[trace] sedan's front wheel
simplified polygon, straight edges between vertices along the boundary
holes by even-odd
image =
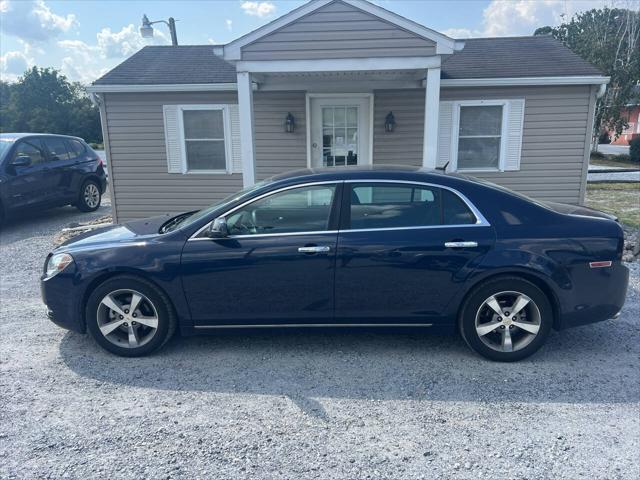
[[[477,287],[469,296],[462,310],[460,320],[460,330],[464,339],[472,349],[483,356],[492,360],[508,362],[520,360],[529,356],[538,350],[544,343],[551,329],[553,322],[553,310],[545,293],[532,283],[519,277],[502,277],[490,281]]]
[[[135,357],[148,354],[159,348],[169,340],[175,331],[176,321],[169,299],[152,284],[144,280],[128,276],[118,276],[105,281],[94,290],[88,300],[86,310],[87,328],[97,343],[107,350],[120,356]]]

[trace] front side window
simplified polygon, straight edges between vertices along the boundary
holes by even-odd
[[[186,170],[190,172],[227,171],[227,158],[225,136],[225,111],[221,108],[215,109],[183,109],[184,148],[185,154]]]
[[[31,159],[31,166],[41,164],[46,161],[46,157],[40,143],[40,141],[36,140],[24,140],[20,141],[16,148],[13,158],[15,159],[19,157],[26,156]]]
[[[71,157],[68,150],[64,139],[60,138],[45,138],[43,142],[49,153],[50,157],[52,161],[60,161],[69,160]]]
[[[458,146],[457,168],[460,170],[471,169],[493,169],[498,170],[500,166],[502,131],[503,105],[460,105],[459,117]]]
[[[335,185],[318,185],[288,190],[270,195],[243,207],[229,215],[226,220],[230,235],[251,235],[324,231],[328,229],[332,205],[336,187]]]
[[[465,203],[455,193],[437,187],[397,184],[357,184],[352,186],[350,206],[350,229],[379,229],[438,226],[447,225],[463,225],[476,223],[476,218]]]

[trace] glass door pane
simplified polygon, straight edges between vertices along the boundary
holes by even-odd
[[[322,107],[323,137],[323,143],[322,147],[323,161],[323,166],[336,166],[357,165],[358,161],[358,107],[342,106],[326,106]]]

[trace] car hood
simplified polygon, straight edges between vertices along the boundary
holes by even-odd
[[[619,220],[615,216],[593,209],[587,207],[567,204],[552,202],[543,202],[547,207],[559,213],[572,215],[576,215],[608,219],[616,221]]]
[[[122,224],[118,224],[100,228],[81,234],[70,239],[59,246],[56,250],[63,251],[68,251],[98,248],[106,248],[122,244],[129,244],[149,241],[158,236],[160,227],[170,219],[170,214],[133,221]]]

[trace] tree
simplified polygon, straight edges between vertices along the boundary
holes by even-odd
[[[604,96],[597,101],[593,136],[595,140],[601,131],[608,130],[614,131],[617,138],[628,125],[624,112],[624,106],[638,99],[633,87],[640,82],[640,12],[626,9],[592,9],[592,10],[577,14],[568,22],[556,27],[545,26],[536,30],[534,35],[551,35],[562,42],[574,52],[597,67],[606,75],[612,77]]]
[[[27,132],[64,134],[82,137],[89,142],[102,142],[99,113],[98,109],[91,101],[80,83],[71,83],[54,69],[33,67],[29,70],[15,83],[0,82],[0,132]]]

